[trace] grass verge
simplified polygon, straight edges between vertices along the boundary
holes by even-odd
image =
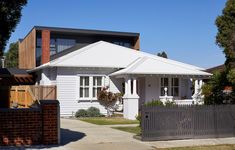
[[[141,130],[139,126],[135,127],[127,126],[129,127],[112,127],[113,129],[117,129],[123,131],[133,133],[137,135],[140,135]]]
[[[128,120],[123,118],[113,117],[94,117],[90,118],[88,117],[86,118],[81,118],[78,120],[84,121],[86,122],[95,124],[100,125],[109,125],[124,124],[139,124],[139,121],[137,120]]]
[[[235,145],[212,145],[208,146],[203,146],[187,147],[183,147],[171,148],[167,148],[157,149],[160,150],[235,150]]]

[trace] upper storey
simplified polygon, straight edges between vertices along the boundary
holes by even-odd
[[[139,33],[122,32],[110,31],[92,30],[78,29],[67,28],[49,27],[36,26],[26,35],[25,39],[19,40],[19,68],[24,69],[32,69],[40,65],[48,62],[53,59],[61,56],[72,51],[72,47],[76,45],[76,49],[86,46],[86,45],[94,43],[101,40],[138,50],[140,49]]]

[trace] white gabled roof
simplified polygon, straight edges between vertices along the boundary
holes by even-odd
[[[181,65],[175,64],[170,63],[166,61],[159,61],[153,58],[149,57],[140,57],[142,58],[138,58],[135,62],[124,69],[118,71],[111,74],[110,76],[127,75],[177,75],[182,76],[180,75],[195,76],[209,76],[212,74],[191,68],[183,67]]]
[[[67,54],[40,66],[31,71],[47,67],[87,67],[110,68],[122,68],[123,70],[116,72],[117,74],[124,73],[136,73],[134,74],[140,73],[145,74],[143,73],[149,74],[147,73],[158,74],[168,73],[175,74],[197,74],[206,75],[204,74],[211,75],[206,73],[198,70],[204,70],[204,69],[191,65],[168,59],[163,58],[158,56],[143,52],[135,50],[114,44],[102,41],[94,43]]]

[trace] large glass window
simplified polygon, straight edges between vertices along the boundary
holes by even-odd
[[[74,39],[58,39],[56,40],[57,44],[57,52],[59,52],[69,48],[75,45],[76,44],[76,40]]]
[[[97,94],[100,90],[101,92],[102,84],[102,77],[93,77],[93,98],[96,97],[97,97]]]
[[[54,39],[50,39],[50,55],[52,55],[56,54],[56,40]]]
[[[42,53],[41,44],[41,38],[37,38],[36,41],[36,66],[39,66],[41,63],[41,57]]]
[[[128,42],[116,41],[112,43],[114,43],[114,44],[126,47],[131,48],[131,44]]]
[[[88,98],[89,96],[89,77],[87,76],[82,76],[84,77],[80,77],[80,98]]]

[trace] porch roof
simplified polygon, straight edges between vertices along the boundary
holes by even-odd
[[[126,68],[110,74],[110,76],[117,76],[122,77],[126,75],[149,75],[168,76],[184,76],[196,78],[207,78],[213,74],[198,70],[194,68],[185,67],[181,65],[175,64],[177,63],[172,63],[168,61],[159,61],[159,60],[152,57],[140,57]]]

